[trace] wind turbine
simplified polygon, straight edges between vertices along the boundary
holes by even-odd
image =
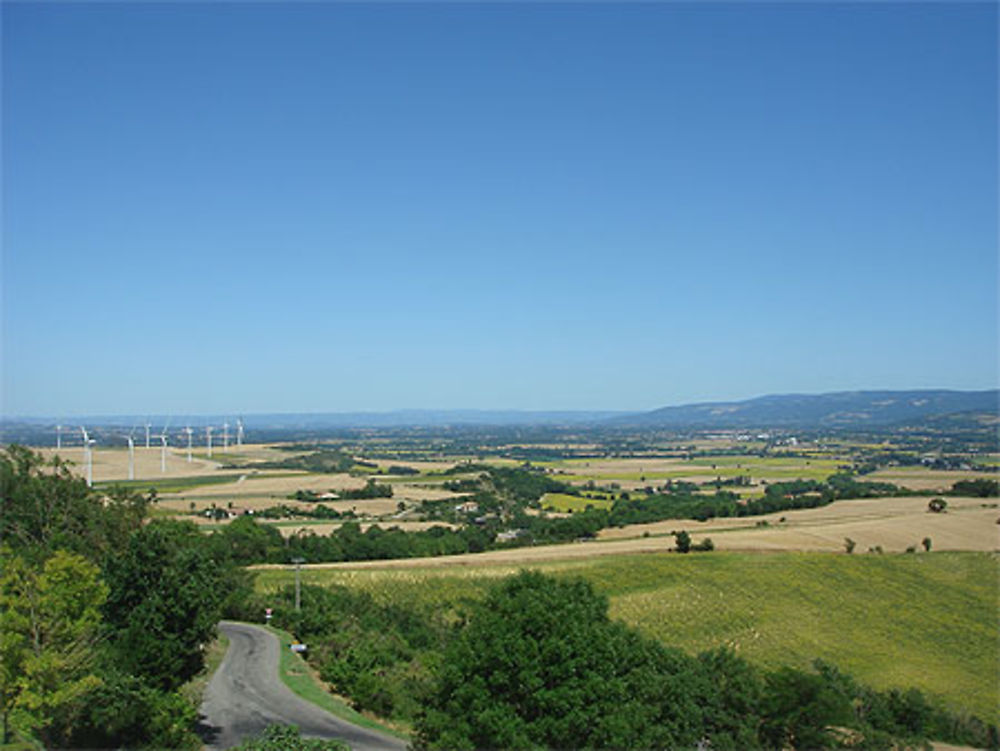
[[[61,424],[56,426],[57,432],[57,444],[56,448],[61,450],[61,432],[62,428]]]
[[[190,463],[192,462],[192,436],[193,432],[192,427],[188,426],[184,429],[187,435],[187,462]]]
[[[81,426],[81,430],[83,437],[84,454],[87,467],[87,483],[88,487],[92,487],[93,483],[92,460],[92,446],[97,442],[93,439],[90,439],[85,427]]]
[[[212,457],[212,426],[206,426],[206,433],[207,451],[208,459]]]
[[[242,418],[237,418],[237,428],[236,439],[238,448],[242,447],[242,445],[244,434],[244,427],[243,423]]]
[[[128,480],[135,480],[134,453],[134,441],[133,436],[135,428],[133,428],[127,438],[129,456],[128,469]]]
[[[228,435],[229,423],[224,421],[223,426],[223,446],[224,452],[228,452],[228,443],[229,433]]]
[[[151,423],[147,421],[145,424],[145,445],[146,449],[150,449],[150,433]]]
[[[163,431],[160,436],[161,444],[161,474],[166,474],[166,458],[168,441],[167,436],[167,425],[165,425]]]

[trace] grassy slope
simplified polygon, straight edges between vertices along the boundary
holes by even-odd
[[[994,555],[970,553],[936,553],[915,555],[764,554],[720,553],[685,556],[667,554],[598,558],[584,561],[544,563],[536,567],[554,573],[585,576],[611,599],[611,615],[669,644],[694,652],[727,643],[754,663],[770,667],[781,665],[807,666],[816,658],[827,660],[874,687],[916,687],[955,710],[965,709],[993,722],[1000,720],[1000,691],[996,679],[1000,657],[997,616],[1000,593],[1000,560]],[[326,569],[304,571],[304,582],[340,584],[367,589],[380,599],[449,605],[465,598],[478,598],[493,580],[518,570],[511,566],[472,566],[468,567],[389,570]],[[292,581],[287,571],[259,571],[258,586],[265,591]]]
[[[272,627],[267,628],[278,637],[280,643],[279,676],[283,683],[298,696],[341,718],[357,725],[377,730],[406,740],[410,737],[398,729],[375,721],[368,717],[359,713],[340,699],[328,692],[320,680],[314,676],[301,656],[291,651],[292,636],[288,632]]]
[[[109,489],[116,486],[131,490],[144,491],[154,487],[158,493],[172,493],[209,486],[230,483],[235,485],[240,475],[207,475],[135,480],[123,480],[95,483],[97,488]]]
[[[584,511],[588,505],[596,509],[610,509],[612,505],[612,501],[600,499],[569,495],[560,493],[547,493],[542,498],[540,502],[542,508],[554,510],[558,512],[577,511]]]

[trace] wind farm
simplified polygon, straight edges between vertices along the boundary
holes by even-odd
[[[223,435],[223,452],[229,454],[229,422],[223,422],[196,430],[189,424],[182,429],[172,429],[169,417],[157,434],[153,432],[154,424],[148,420],[134,422],[128,429],[102,424],[81,425],[71,432],[62,422],[54,425],[52,443],[36,447],[42,455],[50,459],[57,456],[70,464],[90,486],[125,481],[132,482],[153,481],[209,472],[220,473],[220,462],[213,460],[213,432],[220,430]],[[235,447],[244,449],[245,430],[243,419],[236,419]],[[144,433],[144,442],[137,446],[136,432]],[[196,439],[203,434],[202,441]]]

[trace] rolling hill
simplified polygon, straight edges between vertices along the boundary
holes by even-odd
[[[842,392],[813,395],[805,394],[771,395],[738,402],[717,402],[665,407],[650,412],[613,419],[613,424],[670,429],[677,428],[782,428],[805,429],[886,427],[961,415],[977,423],[996,418],[1000,401],[1000,390],[973,391],[915,390],[911,391],[864,391]]]

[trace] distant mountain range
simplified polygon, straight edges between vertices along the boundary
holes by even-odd
[[[718,402],[666,407],[649,412],[610,419],[608,424],[665,429],[711,429],[770,428],[805,429],[885,427],[962,414],[970,416],[979,415],[996,417],[1000,408],[1000,390],[980,391],[918,390],[910,391],[865,391],[841,392],[813,395],[804,394],[772,395],[736,402]]]
[[[909,425],[935,425],[944,430],[1000,424],[1000,390],[974,391],[919,390],[911,391],[856,391],[813,395],[805,394],[773,395],[735,402],[716,402],[667,407],[643,413],[600,411],[434,410],[401,410],[385,412],[245,414],[248,439],[282,440],[285,435],[322,436],[325,432],[348,428],[405,428],[539,427],[597,429],[725,430],[762,429],[810,430],[884,428]],[[67,426],[85,425],[103,441],[122,443],[129,432],[139,431],[147,418],[157,436],[166,424],[175,435],[187,425],[197,429],[210,424],[220,430],[224,421],[235,431],[235,416],[201,416],[187,416],[39,418],[0,419],[0,442],[23,442],[32,445],[48,445],[53,439],[57,422]],[[76,435],[77,427],[66,427],[63,435]]]

